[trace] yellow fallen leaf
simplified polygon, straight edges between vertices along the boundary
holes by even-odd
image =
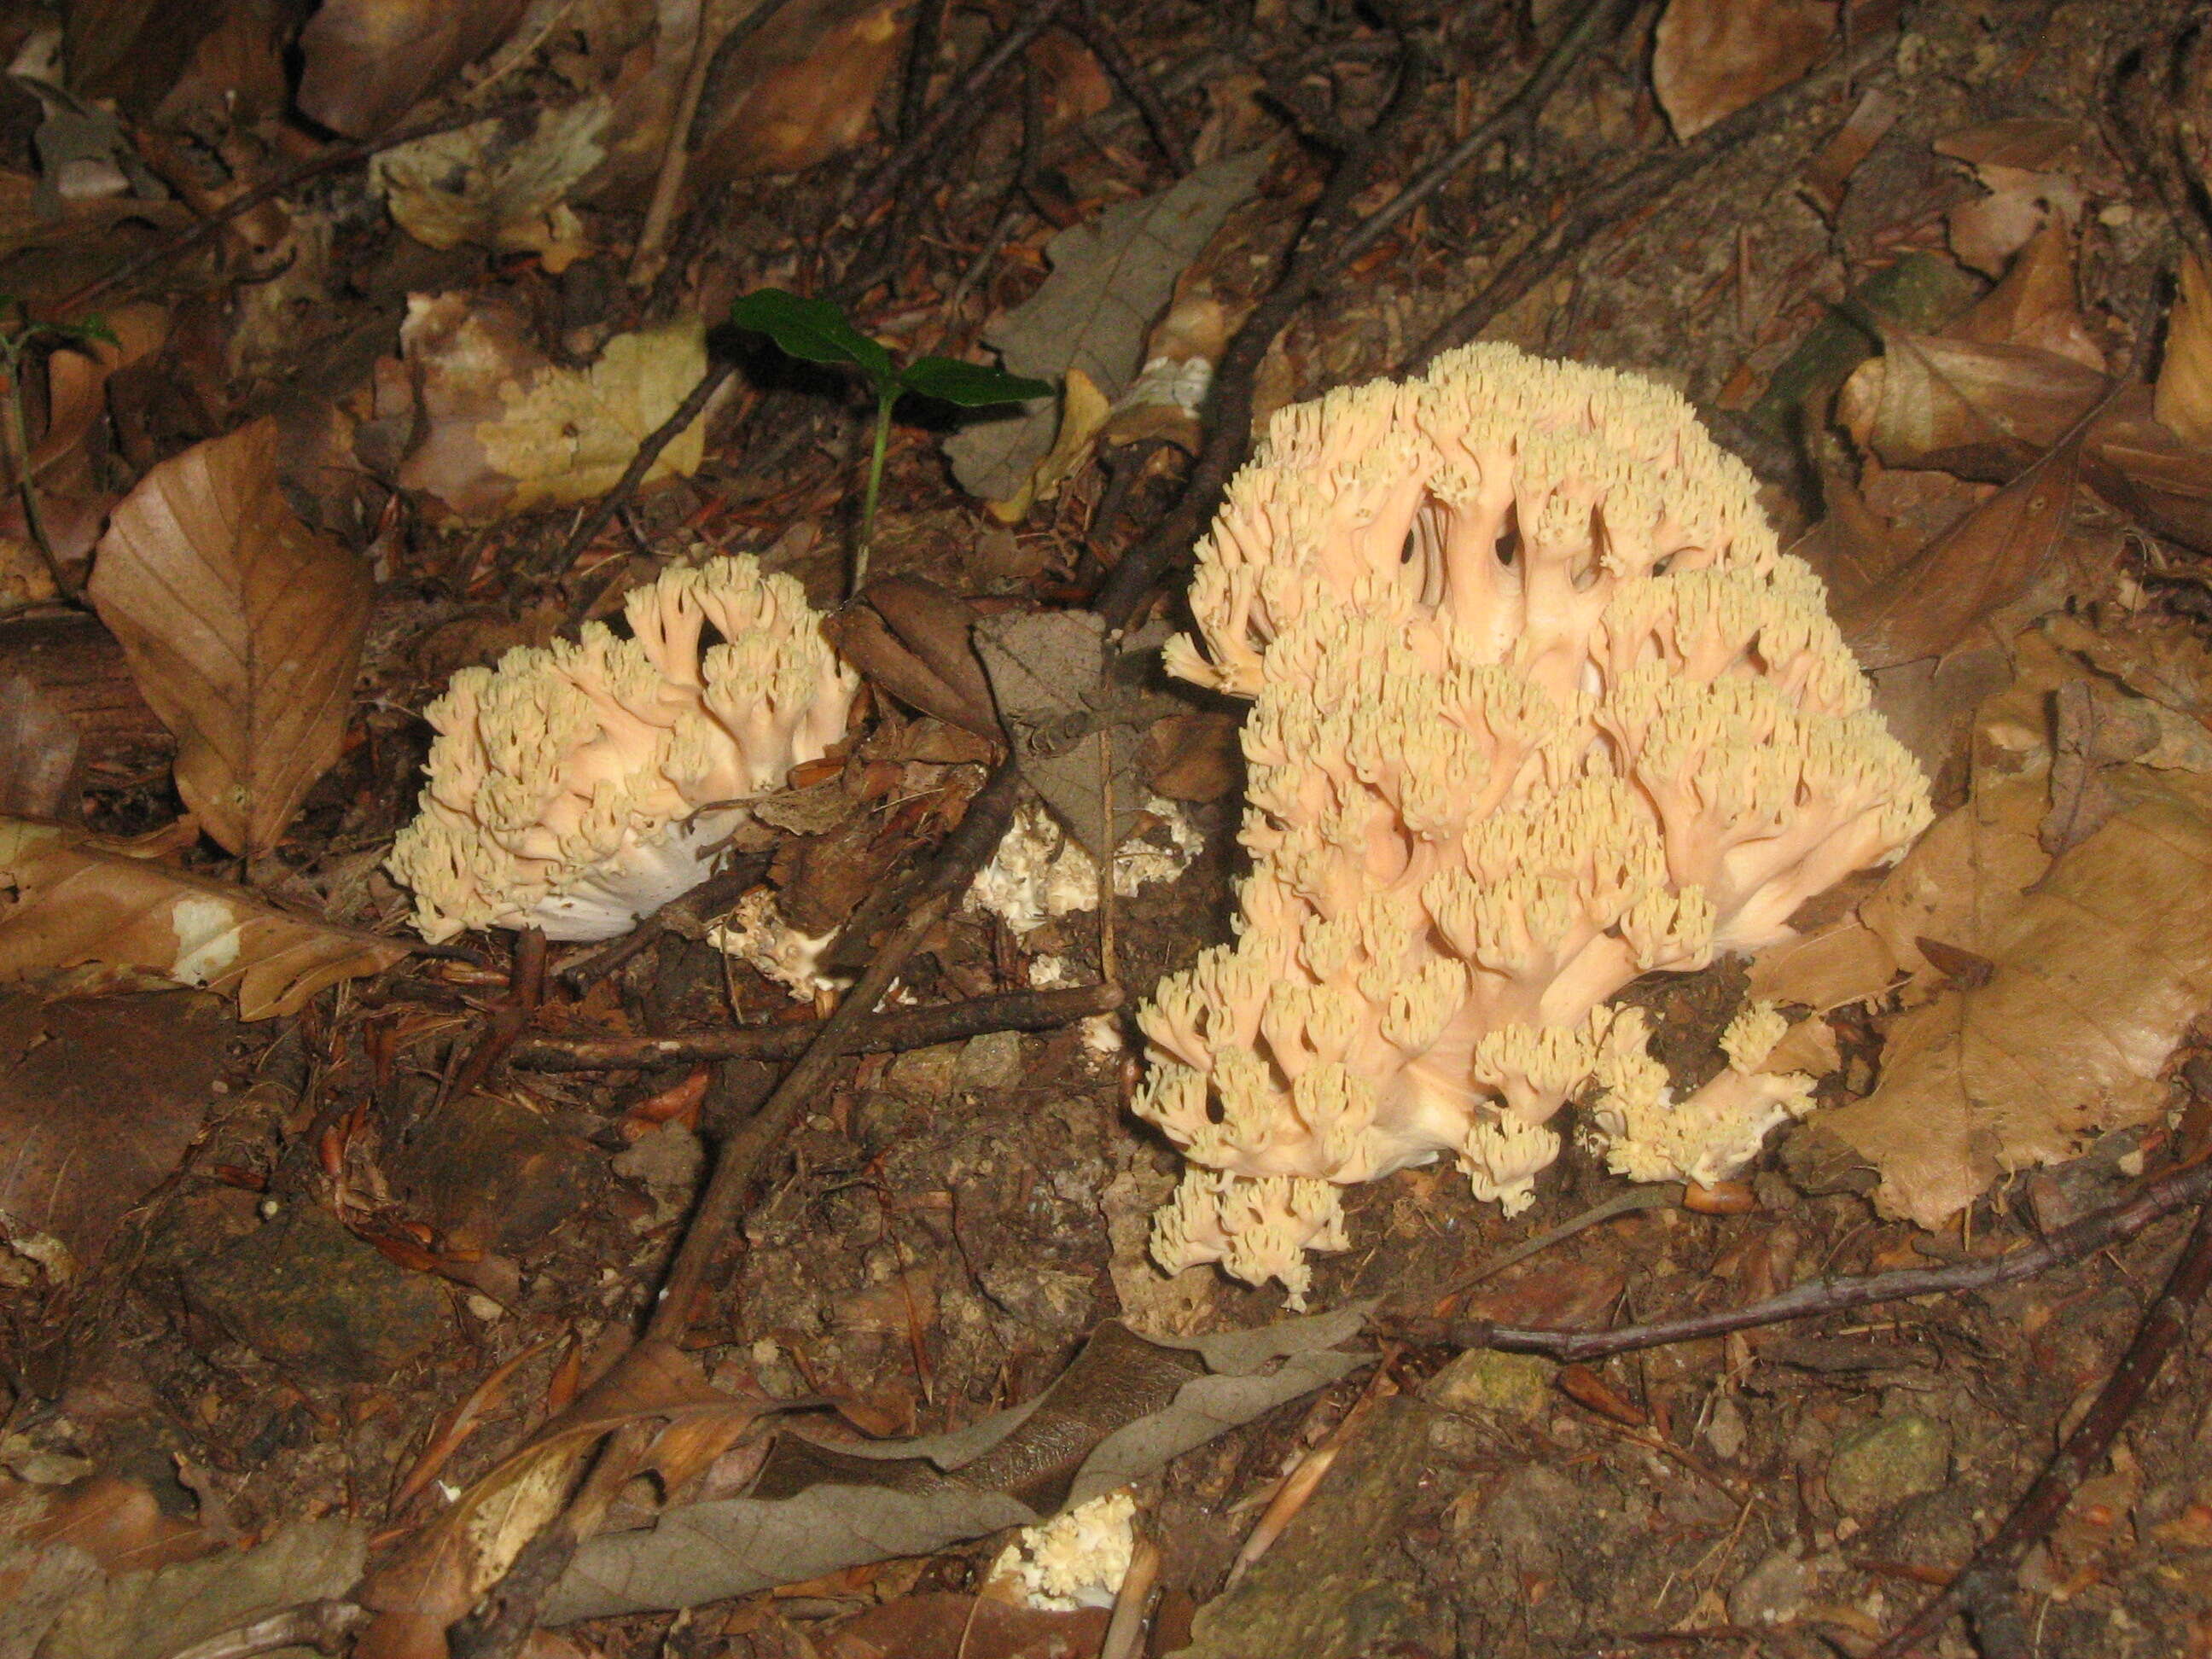
[[[1902,1017],[1887,1035],[1881,1080],[1869,1097],[1820,1115],[1819,1124],[1881,1170],[1878,1204],[1926,1226],[1938,1226],[2008,1172],[2070,1158],[2097,1133],[2156,1119],[2167,1103],[2163,1068],[2212,994],[2212,777],[2130,765],[2112,769],[2106,781],[2124,799],[2123,809],[2066,856],[1993,927],[1982,951],[1992,969],[1984,983],[1952,989]]]
[[[396,147],[373,159],[369,177],[399,226],[420,242],[441,250],[471,242],[501,252],[534,252],[547,271],[556,274],[591,252],[590,238],[565,198],[605,159],[602,135],[610,114],[606,99],[594,96],[562,106],[540,109],[526,129],[517,133],[507,118],[491,119]]]
[[[289,915],[257,902],[240,890],[130,854],[123,845],[53,825],[0,817],[0,982],[90,964],[143,972],[233,997],[242,1018],[253,1020],[295,1012],[320,989],[338,981],[381,972],[410,953],[403,942]]]
[[[2177,435],[2198,447],[2212,447],[2212,276],[2199,257],[2192,253],[2185,258],[2179,270],[2178,297],[2172,311],[2162,363],[2154,390],[2153,409],[2155,418]]]
[[[407,374],[383,377],[389,386],[410,386],[422,439],[398,471],[402,486],[431,495],[462,522],[489,523],[535,509],[596,499],[617,483],[643,440],[667,419],[706,371],[704,325],[696,317],[611,338],[596,362],[581,370],[556,367],[531,343],[524,321],[508,307],[465,294],[414,296],[400,336]],[[704,413],[662,451],[644,481],[647,485],[695,471],[704,453]]]
[[[1086,461],[1111,409],[1108,398],[1080,368],[1070,368],[1064,376],[1061,422],[1052,449],[1035,465],[1018,493],[1007,500],[988,503],[991,513],[1004,524],[1018,523],[1036,501],[1051,499],[1062,482]]]

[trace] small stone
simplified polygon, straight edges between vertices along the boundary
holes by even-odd
[[[981,1091],[1012,1086],[1021,1079],[1024,1069],[1024,1039],[1020,1032],[1007,1030],[983,1034],[968,1041],[962,1048],[953,1077],[953,1088],[962,1091]]]
[[[1781,1624],[1795,1619],[1803,1610],[1816,1588],[1819,1576],[1812,1565],[1781,1550],[1766,1555],[1728,1595],[1726,1604],[1731,1624],[1746,1627]]]
[[[1878,1419],[1839,1437],[1826,1471],[1829,1494],[1845,1512],[1864,1518],[1912,1497],[1942,1489],[1948,1479],[1951,1451],[1950,1433],[1945,1426],[1924,1416],[1905,1413]]]
[[[1448,1411],[1464,1413],[1480,1411],[1516,1420],[1530,1420],[1551,1401],[1551,1382],[1556,1366],[1537,1356],[1478,1349],[1465,1352],[1445,1366],[1426,1386],[1425,1394],[1432,1403]]]
[[[496,1302],[479,1292],[471,1291],[465,1298],[465,1306],[474,1317],[486,1323],[495,1322],[505,1316],[506,1310]]]
[[[317,1383],[381,1382],[437,1341],[448,1325],[444,1294],[428,1275],[410,1273],[353,1236],[330,1213],[311,1204],[293,1205],[272,1222],[187,1266],[183,1273],[186,1299],[239,1341],[293,1373]]]
[[[951,1091],[955,1074],[964,1045],[958,1043],[944,1043],[898,1054],[887,1068],[884,1080],[888,1086],[912,1100],[926,1102],[939,1100]]]
[[[1705,1437],[1717,1455],[1727,1461],[1733,1462],[1742,1449],[1747,1437],[1747,1425],[1741,1408],[1732,1396],[1723,1394],[1713,1404],[1704,1430]]]

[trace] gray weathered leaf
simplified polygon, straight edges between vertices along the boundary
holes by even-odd
[[[1056,611],[996,616],[975,623],[973,636],[1021,773],[1102,869],[1130,832],[1147,794],[1136,762],[1139,733],[1099,706],[1107,688],[1104,623],[1093,611]],[[1113,823],[1109,829],[1103,809],[1105,757],[1111,744]]]
[[[835,1449],[839,1456],[919,1465],[923,1479],[902,1478],[897,1485],[823,1484],[776,1499],[744,1498],[671,1510],[653,1528],[601,1537],[585,1546],[555,1591],[544,1615],[550,1624],[718,1600],[892,1557],[929,1554],[961,1540],[1042,1518],[1021,1500],[957,1477],[986,1464],[1025,1422],[1052,1407],[1052,1393],[952,1435]],[[1207,1369],[1176,1389],[1170,1404],[1116,1426],[1106,1420],[1066,1490],[1065,1505],[1079,1504],[1158,1468],[1168,1460],[1281,1404],[1325,1386],[1368,1362],[1366,1355],[1336,1349],[1358,1334],[1370,1304],[1282,1322],[1259,1330],[1199,1340],[1125,1339],[1140,1347],[1197,1356]],[[1099,1398],[1085,1415],[1105,1416],[1112,1401]],[[950,1473],[928,1479],[930,1466]]]
[[[1030,300],[985,329],[984,340],[1000,351],[1008,373],[1060,382],[1071,368],[1080,369],[1109,400],[1119,397],[1135,374],[1146,331],[1169,299],[1176,279],[1237,205],[1251,195],[1267,164],[1267,153],[1261,149],[1200,167],[1167,191],[1109,210],[1096,220],[1061,232],[1047,246],[1053,273]],[[994,501],[1013,496],[1036,462],[1051,448],[1057,417],[1054,398],[1043,398],[1024,404],[1017,415],[967,424],[945,444],[957,478],[973,495]]]

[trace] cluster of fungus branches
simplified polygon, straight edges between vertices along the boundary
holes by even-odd
[[[425,713],[435,731],[419,817],[398,836],[386,867],[415,892],[416,930],[434,944],[471,927],[538,927],[554,940],[610,939],[705,880],[749,802],[782,786],[792,768],[817,757],[844,732],[859,678],[838,661],[796,580],[763,574],[750,556],[728,556],[670,571],[625,596],[627,636],[591,622],[576,641],[511,649],[495,669],[465,668]]]
[[[1200,546],[1190,603],[1203,642],[1174,641],[1168,665],[1183,678],[1254,702],[1242,736],[1250,775],[1237,939],[1163,982],[1140,1016],[1152,1067],[1136,1109],[1172,1138],[1193,1166],[1154,1230],[1153,1254],[1170,1271],[1205,1261],[1303,1297],[1310,1250],[1343,1248],[1340,1188],[1451,1153],[1482,1196],[1517,1209],[1560,1144],[1548,1121],[1571,1097],[1595,1089],[1591,1123],[1616,1171],[1640,1179],[1716,1180],[1747,1162],[1775,1123],[1810,1106],[1812,1078],[1765,1066],[1785,1024],[1771,1006],[1747,1008],[1725,1035],[1728,1069],[1678,1102],[1638,1011],[1607,1006],[1632,979],[1778,943],[1800,903],[1852,871],[1895,858],[1930,818],[1926,780],[1877,718],[1811,568],[1778,550],[1744,467],[1714,445],[1679,395],[1637,377],[1480,344],[1446,356],[1419,380],[1352,386],[1280,412]]]

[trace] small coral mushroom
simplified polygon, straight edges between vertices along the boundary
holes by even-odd
[[[1559,1146],[1547,1119],[1594,1079],[1608,1089],[1593,1115],[1614,1169],[1639,1178],[1717,1178],[1742,1164],[1772,1124],[1810,1104],[1809,1079],[1757,1074],[1779,1030],[1771,1008],[1730,1028],[1730,1070],[1680,1104],[1644,1048],[1641,1015],[1604,1006],[1632,978],[1778,942],[1799,904],[1852,870],[1893,859],[1929,819],[1925,780],[1875,716],[1809,567],[1778,551],[1744,468],[1711,441],[1682,398],[1641,379],[1483,344],[1442,358],[1422,380],[1352,387],[1280,412],[1200,548],[1190,599],[1205,645],[1172,641],[1169,663],[1183,677],[1255,701],[1242,736],[1250,775],[1238,938],[1163,983],[1140,1017],[1153,1068],[1137,1105],[1195,1165],[1156,1225],[1153,1252],[1168,1269],[1216,1260],[1238,1278],[1305,1289],[1305,1251],[1343,1247],[1339,1188],[1452,1152],[1482,1196],[1519,1208]]]
[[[763,576],[751,557],[731,556],[670,572],[626,596],[629,638],[589,623],[577,641],[510,650],[495,670],[464,669],[426,714],[436,730],[419,817],[398,836],[386,868],[415,891],[416,929],[434,944],[467,928],[538,927],[556,940],[610,938],[708,878],[717,849],[754,798],[781,787],[792,767],[818,757],[842,733],[858,679],[838,663],[798,584],[787,575]],[[708,624],[722,641],[701,649]]]

